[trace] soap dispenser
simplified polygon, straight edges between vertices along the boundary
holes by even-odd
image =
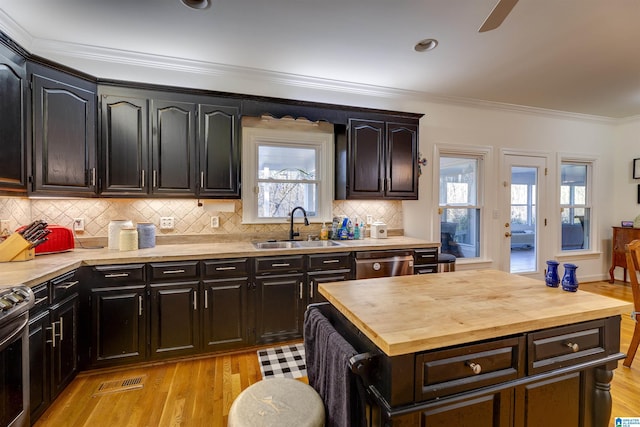
[[[323,221],[320,233],[320,240],[328,240],[328,228],[327,228],[325,223]]]

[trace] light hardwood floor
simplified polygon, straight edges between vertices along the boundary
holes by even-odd
[[[255,349],[242,353],[193,359],[142,367],[81,373],[64,391],[34,426],[39,427],[60,427],[64,426],[85,427],[129,426],[134,427],[183,426],[226,426],[228,411],[235,397],[244,389],[261,378],[260,370]],[[640,354],[630,368],[623,367],[621,360],[611,385],[613,400],[611,427],[614,417],[640,417]],[[629,286],[622,283],[595,282],[580,284],[580,289],[630,301],[632,297]],[[111,381],[144,376],[142,389],[93,396],[100,384]],[[622,320],[621,351],[626,352],[635,325],[629,315],[624,315]]]

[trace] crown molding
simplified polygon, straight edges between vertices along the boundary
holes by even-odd
[[[268,85],[286,86],[320,91],[352,94],[361,96],[397,100],[416,101],[496,110],[607,124],[627,122],[628,118],[615,118],[504,103],[500,102],[438,95],[424,92],[312,77],[303,75],[200,61],[184,58],[167,56],[81,44],[35,38],[0,9],[0,29],[31,53],[46,58],[55,57],[56,61],[64,63],[64,59],[102,64],[120,64],[125,66],[165,71],[172,71],[210,77],[238,79],[263,82]],[[101,79],[107,76],[94,76]]]

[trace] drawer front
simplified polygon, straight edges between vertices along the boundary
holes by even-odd
[[[434,264],[430,265],[414,265],[414,274],[427,274],[436,273],[438,272],[438,268],[437,264]]]
[[[469,390],[500,383],[518,378],[524,375],[525,337],[514,337],[483,343],[467,345],[450,349],[418,354],[416,358],[416,401],[428,400]]]
[[[80,283],[76,275],[76,269],[55,278],[50,281],[51,297],[53,303],[60,301],[72,294],[79,292],[80,288]]]
[[[261,257],[255,258],[256,274],[267,274],[274,273],[278,274],[288,272],[303,272],[303,255],[292,255],[294,256],[270,257]]]
[[[187,279],[197,278],[199,274],[199,261],[194,261],[190,262],[182,262],[150,263],[150,272],[151,280],[154,281],[164,280]]]
[[[46,283],[39,284],[33,287],[32,290],[34,294],[34,306],[29,310],[29,314],[30,318],[35,316],[39,313],[48,308],[50,304],[49,282],[44,282]]]
[[[350,268],[350,262],[351,260],[349,252],[339,252],[341,253],[321,254],[316,254],[308,255],[308,271],[319,270],[334,270]]]
[[[528,373],[533,374],[544,372],[596,359],[602,357],[606,352],[604,340],[605,336],[604,331],[605,325],[604,320],[597,320],[568,326],[549,329],[528,334],[528,358],[529,362]]]
[[[144,283],[145,279],[145,264],[129,264],[125,265],[94,266],[92,269],[92,277],[99,281],[96,283],[92,283],[91,287],[102,286],[122,286],[140,283]]]
[[[414,250],[414,264],[417,265],[429,264],[433,264],[437,263],[437,248],[430,248],[428,249],[418,249]]]
[[[204,273],[206,277],[211,277],[215,278],[220,277],[237,277],[249,275],[249,263],[247,258],[238,258],[236,259],[208,260],[203,262]]]

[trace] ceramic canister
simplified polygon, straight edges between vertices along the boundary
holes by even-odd
[[[119,237],[121,228],[126,227],[133,227],[133,224],[131,220],[113,220],[109,222],[108,231],[108,249],[119,250]]]
[[[138,249],[138,233],[135,227],[124,227],[120,229],[119,238],[119,251],[130,251]]]
[[[154,223],[137,223],[138,241],[138,249],[151,248],[155,247],[156,241],[156,229]]]

